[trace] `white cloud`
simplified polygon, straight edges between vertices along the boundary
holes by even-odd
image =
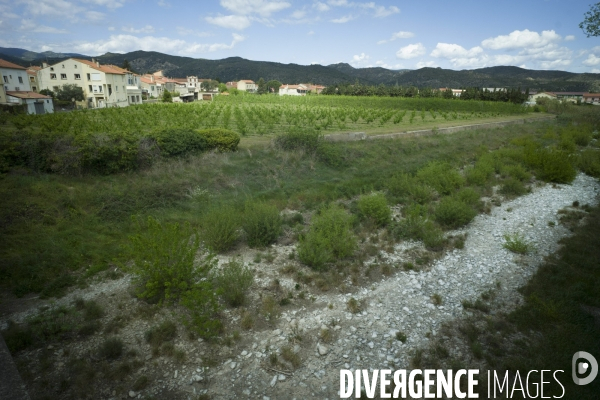
[[[379,60],[374,63],[379,67],[380,67],[388,69],[401,69],[405,67],[401,64],[397,64],[393,65],[388,64],[384,61],[383,60]]]
[[[157,37],[151,36],[139,37],[131,35],[113,35],[107,40],[102,40],[94,42],[73,44],[65,44],[69,49],[86,54],[95,55],[109,52],[124,53],[137,50],[156,51],[170,54],[189,55],[232,49],[238,43],[246,39],[244,36],[234,33],[233,32],[231,44],[221,43],[208,44],[198,43],[192,43],[181,40],[175,40],[165,37]]]
[[[109,29],[107,30],[111,31],[115,31],[117,29],[113,26],[111,26],[107,28]]]
[[[78,20],[76,15],[85,9],[65,0],[20,0],[20,2],[26,6],[28,14],[35,17],[39,16],[63,19],[67,18],[72,21]]]
[[[356,18],[351,15],[347,15],[336,19],[332,19],[331,22],[340,24],[345,23],[346,23],[355,19]]]
[[[304,10],[296,10],[291,14],[291,18],[297,19],[301,19],[302,18],[306,15],[306,11]]]
[[[349,6],[349,3],[346,1],[348,0],[328,0],[328,4],[332,6]]]
[[[310,36],[315,34],[315,32],[311,30],[312,31],[310,31],[306,34]]]
[[[600,69],[595,68],[591,70],[591,73],[600,73]]]
[[[161,7],[166,8],[170,8],[172,4],[164,0],[160,0],[156,3]]]
[[[416,63],[415,67],[418,69],[426,67],[430,67],[433,68],[437,67],[437,64],[433,61],[421,61],[417,63]]]
[[[35,24],[32,20],[27,20],[23,19],[19,28],[20,32],[21,31],[36,33],[43,33],[60,34],[64,34],[69,32],[66,30],[48,26],[40,25]]]
[[[213,35],[209,32],[207,32],[197,31],[192,29],[188,29],[183,27],[177,27],[176,30],[179,35],[183,36],[187,36],[208,37]]]
[[[482,41],[482,46],[493,50],[506,49],[528,48],[535,47],[542,47],[561,41],[561,35],[556,34],[554,30],[546,31],[542,31],[541,35],[535,32],[526,29],[522,31],[516,30],[507,35],[501,35],[494,38],[490,38]]]
[[[104,13],[96,11],[86,11],[85,14],[87,20],[93,22],[98,22],[104,20],[105,16],[106,16]]]
[[[84,2],[106,7],[110,9],[114,9],[119,8],[123,6],[123,2],[118,0],[84,0]]]
[[[565,41],[572,41],[576,39],[577,38],[573,35],[569,35],[565,37]]]
[[[360,62],[365,61],[371,58],[369,57],[371,56],[366,55],[364,52],[359,55],[354,55],[353,57],[353,61],[356,62]]]
[[[586,60],[582,62],[584,65],[589,66],[596,66],[600,65],[600,58],[593,54],[590,54]]]
[[[122,27],[121,30],[125,32],[132,33],[152,33],[156,30],[150,25],[145,25],[147,26],[137,29],[136,29],[132,27]]]
[[[426,52],[426,48],[420,42],[415,44],[411,44],[406,46],[399,49],[396,53],[397,58],[404,59],[410,59],[418,57],[424,55]]]
[[[391,6],[387,8],[383,6],[377,6],[374,8],[375,12],[375,17],[382,18],[395,14],[400,13],[400,9],[399,8],[395,6]]]
[[[331,8],[326,4],[321,2],[317,2],[312,6],[315,7],[318,11],[323,12],[327,11]]]
[[[478,46],[471,48],[473,49],[468,50],[461,46],[456,44],[438,43],[436,47],[430,55],[437,58],[444,58],[451,59],[468,57],[472,57],[482,53],[483,49]]]
[[[220,4],[231,12],[237,14],[243,15],[256,14],[260,15],[264,17],[268,17],[272,14],[287,8],[291,7],[291,4],[285,1],[276,1],[254,0],[221,0]]]
[[[415,34],[411,32],[403,31],[398,31],[400,32],[393,33],[390,39],[386,40],[382,40],[376,43],[381,44],[382,44],[386,43],[390,41],[394,41],[398,39],[402,39],[411,38],[415,36]]]
[[[205,20],[210,23],[218,26],[230,29],[242,30],[250,26],[251,22],[249,18],[245,16],[241,15],[227,15],[229,16],[207,17],[206,16]]]

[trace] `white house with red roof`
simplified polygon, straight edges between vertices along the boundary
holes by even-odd
[[[257,90],[257,85],[254,81],[250,80],[241,80],[237,82],[237,89],[241,91],[245,91],[251,93],[255,93]]]
[[[51,97],[42,95],[31,90],[30,82],[27,73],[27,69],[16,64],[0,59],[0,75],[2,78],[2,85],[0,88],[0,104],[17,105],[26,105],[28,114],[36,114],[53,113],[54,109],[53,102]]]
[[[85,100],[77,105],[88,108],[125,107],[130,104],[131,99],[128,95],[128,87],[130,82],[131,72],[115,65],[102,65],[94,60],[90,61],[81,59],[71,58],[50,66],[44,64],[42,69],[37,74],[40,89],[55,91],[61,86],[67,84],[75,84],[83,89]]]

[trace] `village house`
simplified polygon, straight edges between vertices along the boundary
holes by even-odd
[[[241,91],[244,91],[250,93],[255,93],[257,90],[257,85],[254,81],[250,80],[241,80],[237,82],[237,89]]]
[[[42,95],[31,90],[31,86],[27,69],[16,64],[0,59],[0,75],[2,78],[2,84],[0,87],[0,104],[10,105],[14,106],[21,105],[26,106],[27,113],[32,114],[37,114],[54,113],[53,99],[49,96]]]
[[[583,98],[583,102],[590,104],[599,105],[600,105],[600,93],[584,93]]]
[[[88,108],[125,107],[129,105],[127,90],[129,76],[133,74],[129,71],[114,65],[102,65],[96,60],[89,61],[81,59],[71,58],[50,66],[44,63],[42,69],[38,71],[37,77],[40,89],[48,89],[55,92],[61,86],[68,84],[73,84],[82,88],[85,100],[76,104],[81,107]]]

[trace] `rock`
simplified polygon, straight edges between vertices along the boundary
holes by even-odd
[[[176,379],[178,375],[178,370],[175,370],[174,375],[174,379]]]
[[[249,353],[248,352],[244,350],[243,352],[242,350],[241,356],[245,356]]]
[[[329,351],[330,350],[326,346],[322,344],[318,344],[317,347],[317,348],[319,355],[323,356],[327,354]]]
[[[273,333],[275,336],[279,336],[281,334],[281,330],[279,329],[277,329],[273,331]]]
[[[275,375],[272,379],[269,386],[274,387],[277,382],[278,376],[279,375]]]
[[[374,343],[373,342],[369,342],[368,344],[369,348],[373,349],[374,345]]]
[[[133,391],[129,391],[128,395],[129,395],[130,398],[134,398],[136,395],[137,394]]]
[[[285,375],[281,374],[278,376],[278,380],[280,381],[284,381],[286,379]]]

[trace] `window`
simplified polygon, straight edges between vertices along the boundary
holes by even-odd
[[[34,86],[32,87],[32,91],[37,92],[37,88],[38,87]]]
[[[155,89],[155,87],[153,86],[151,86],[151,91],[154,91]]]
[[[115,91],[118,92],[118,86],[115,86]],[[109,88],[110,90],[110,87]]]
[[[35,81],[35,77],[31,76],[30,78],[30,82],[34,82]]]
[[[67,79],[67,75],[65,74],[61,74],[61,79],[66,80]]]
[[[4,82],[7,83],[9,82],[8,77],[9,76],[3,76]]]
[[[87,75],[87,80],[90,81],[91,79],[91,77],[89,73]]]
[[[23,83],[23,78],[19,76],[18,78],[19,82],[19,83]]]
[[[91,75],[92,81],[101,81],[101,74],[99,73],[92,73]]]
[[[81,79],[81,75],[79,74],[74,74],[74,76],[76,80],[80,80]]]
[[[65,67],[65,65],[63,63],[62,66],[63,70]]]
[[[50,71],[54,71],[54,67],[50,67]]]
[[[15,91],[20,91],[20,87],[15,87]]]
[[[50,76],[50,78],[55,80],[56,78],[57,80],[56,75],[55,73],[51,73]]]
[[[75,70],[77,68],[77,64],[75,64],[74,66]]]
[[[92,85],[89,85],[89,92],[92,92],[93,90]]]

